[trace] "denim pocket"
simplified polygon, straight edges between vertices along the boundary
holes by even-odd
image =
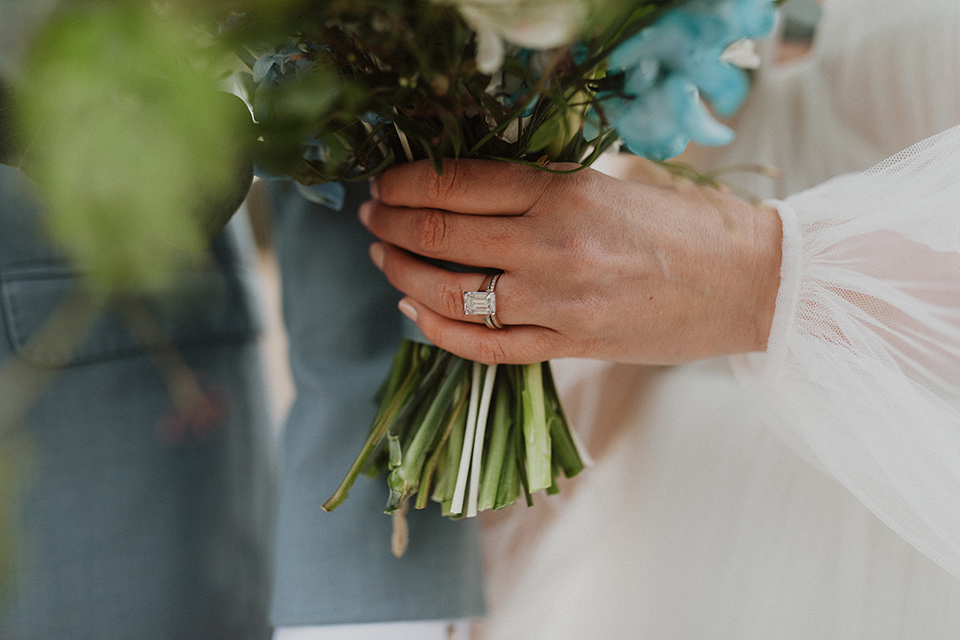
[[[242,343],[254,339],[259,331],[259,323],[252,307],[249,286],[241,273],[227,269],[193,270],[178,275],[175,284],[161,294],[144,295],[123,304],[134,305],[140,316],[143,311],[149,319],[149,328],[139,327],[117,308],[106,307],[97,317],[70,356],[63,355],[62,351],[34,344],[34,340],[47,324],[53,313],[80,289],[81,281],[73,270],[60,264],[42,264],[0,270],[0,305],[2,309],[2,321],[14,353],[27,362],[44,368],[60,368],[172,349],[185,349]]]

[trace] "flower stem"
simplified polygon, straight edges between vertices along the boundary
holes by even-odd
[[[391,487],[391,498],[387,508],[387,513],[392,513],[404,500],[417,491],[421,474],[431,445],[437,436],[445,414],[451,405],[453,396],[467,362],[460,358],[452,357],[439,388],[422,419],[416,421],[414,437],[402,453],[402,458],[398,467],[392,471],[389,483]]]
[[[470,396],[465,433],[458,470],[457,478],[451,506],[451,514],[458,515],[463,512],[463,504],[466,492],[466,486],[467,482],[477,420],[477,411],[479,406],[480,392],[480,381],[483,365],[475,361],[472,366]]]
[[[516,461],[506,458],[507,447],[512,421],[510,417],[510,409],[511,395],[507,391],[507,384],[500,384],[497,397],[494,404],[493,425],[490,441],[483,471],[478,509],[482,510],[493,509],[496,505],[503,467],[516,466]],[[505,383],[506,379],[500,379]]]
[[[547,419],[551,436],[552,451],[555,459],[566,477],[570,478],[580,473],[585,468],[585,463],[561,405],[549,363],[543,363],[543,375],[546,398]]]
[[[542,363],[523,365],[524,386],[523,390],[524,422],[523,429],[525,438],[528,473],[529,492],[533,493],[550,487],[553,483],[551,464],[551,441],[547,423],[543,381]]]
[[[463,447],[467,421],[467,403],[469,396],[469,381],[463,389],[462,408],[458,414],[454,425],[447,442],[444,472],[437,484],[433,499],[441,504],[443,514],[447,516],[454,516],[451,510],[457,478],[458,465]]]
[[[477,513],[480,479],[484,445],[484,440],[489,409],[498,366],[496,363],[488,366],[485,376],[483,390],[478,412],[472,459],[470,481],[470,488],[467,512],[467,517],[475,517]]]
[[[333,511],[348,497],[349,491],[358,476],[361,472],[369,458],[385,435],[389,427],[411,394],[419,372],[419,368],[414,358],[414,365],[409,368],[407,375],[394,397],[390,400],[388,408],[383,412],[371,431],[360,452],[348,471],[344,479],[340,484],[331,498],[321,506],[324,511]]]
[[[496,499],[493,508],[497,510],[514,504],[519,496],[521,489],[519,474],[523,464],[518,460],[518,439],[511,437],[507,439],[505,455],[505,460],[498,483]]]
[[[435,472],[443,455],[447,450],[451,435],[460,422],[465,412],[468,396],[468,387],[461,383],[455,396],[459,398],[449,417],[445,430],[426,463],[419,484],[420,489],[418,493],[415,508],[420,509],[425,508],[430,497],[429,489]]]

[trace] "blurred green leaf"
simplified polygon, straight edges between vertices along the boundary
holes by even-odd
[[[245,191],[244,141],[250,119],[245,108],[218,92],[210,60],[221,54],[201,44],[195,24],[152,11],[151,4],[83,3],[81,7],[58,13],[33,44],[16,87],[18,111],[28,145],[24,168],[39,182],[47,202],[49,232],[100,288],[111,290],[157,286],[166,283],[178,267],[202,259],[209,233],[223,224],[224,210],[216,205]]]
[[[540,151],[550,145],[562,135],[564,131],[564,119],[556,115],[548,119],[532,133],[529,141],[528,148],[530,152]]]

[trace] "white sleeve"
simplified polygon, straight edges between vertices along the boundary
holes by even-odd
[[[754,389],[775,422],[811,451],[820,463],[893,529],[944,568],[960,578],[960,126],[913,146],[863,174],[841,177],[773,204],[779,209],[784,230],[781,284],[767,352],[733,357],[737,378]]]

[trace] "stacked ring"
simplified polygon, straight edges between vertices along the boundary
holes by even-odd
[[[483,291],[467,292],[463,293],[464,305],[464,314],[468,316],[475,315],[484,316],[484,324],[491,329],[500,329],[504,328],[497,318],[496,313],[496,295],[495,288],[502,271],[491,275],[484,282],[488,284]]]

